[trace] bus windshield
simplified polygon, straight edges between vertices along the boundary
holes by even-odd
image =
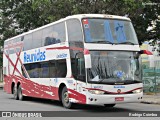
[[[83,24],[84,31],[85,37],[85,42],[88,43],[111,44],[123,44],[138,45],[138,41],[133,27],[131,22],[126,20],[122,20],[106,19],[93,19],[87,18],[89,19],[84,19],[82,20]]]
[[[139,56],[137,52],[132,52],[114,51],[90,51],[92,64],[92,68],[88,69],[88,82],[92,83],[96,82],[97,83],[106,83],[110,84],[121,83],[125,84],[133,83],[137,83],[141,82],[141,68]]]

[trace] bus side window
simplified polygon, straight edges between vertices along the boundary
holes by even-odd
[[[56,39],[55,38],[47,37],[46,36],[45,43],[45,47],[47,45],[56,44]]]
[[[50,76],[49,74],[50,78],[55,78],[57,73],[57,70],[55,60],[53,60],[51,61],[50,62],[49,66],[50,70],[49,68],[50,74]]]
[[[7,72],[6,67],[3,67],[3,74],[6,75],[7,75]]]
[[[31,68],[30,71],[30,77],[33,78],[39,78],[39,64],[38,63],[34,63],[29,67]]]
[[[43,35],[42,42],[42,46],[47,46],[48,45],[55,44],[63,42],[65,42],[66,38],[65,30],[65,26],[64,22],[60,22],[62,23],[55,24],[49,27],[43,29]]]
[[[30,64],[24,64],[24,66],[26,70],[27,71],[29,76],[30,76],[30,71],[31,67],[30,69]],[[25,74],[23,69],[22,68],[22,73],[25,78],[27,77]]]
[[[27,50],[32,49],[32,44],[31,46],[32,42],[32,33],[28,34],[24,36],[24,41],[23,39],[24,43],[23,41],[24,45],[23,51]]]
[[[48,78],[49,76],[49,66],[48,62],[42,62],[41,65],[40,69],[41,67],[41,78]]]
[[[37,48],[42,46],[42,42],[41,44],[42,38],[42,30],[39,30],[32,33],[32,49]]]
[[[67,71],[66,59],[60,59],[62,60],[57,60],[56,63],[57,72],[56,77],[61,77],[62,78],[66,77]]]
[[[26,79],[27,77],[22,67],[21,66],[22,74]]]
[[[40,71],[39,73],[40,69],[40,64],[38,63],[31,63],[27,64],[24,64],[25,67],[31,79],[32,78],[39,78],[40,76]],[[25,77],[27,76],[25,75],[23,69],[22,72],[24,76]]]
[[[57,39],[59,35],[58,34],[57,32],[55,32],[51,33],[48,37],[45,38],[45,46],[48,45],[59,43],[62,42],[58,39]]]
[[[83,39],[83,38],[81,26],[80,21],[77,19],[69,19],[71,20],[67,20],[67,25],[68,35],[68,39],[69,43],[71,41],[79,41],[84,42],[82,41]]]

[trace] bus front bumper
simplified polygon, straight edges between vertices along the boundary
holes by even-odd
[[[87,100],[87,104],[93,104],[97,105],[110,104],[124,103],[135,102],[140,102],[142,99],[143,93],[139,93],[135,94],[127,94],[111,95],[100,95],[92,94],[88,95]]]

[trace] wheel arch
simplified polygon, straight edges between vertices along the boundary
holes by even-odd
[[[15,84],[15,82],[12,82],[11,87],[11,92],[13,95],[13,91]]]
[[[21,85],[20,81],[16,82],[18,83],[12,82],[11,87],[11,92],[13,95],[13,89],[15,85],[18,90],[19,85]]]
[[[20,83],[19,81],[17,84],[17,90],[19,86],[20,85],[22,84]]]

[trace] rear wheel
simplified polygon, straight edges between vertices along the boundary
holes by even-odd
[[[113,107],[117,104],[104,104],[105,107]]]
[[[15,100],[18,100],[18,95],[16,86],[14,85],[12,89],[13,89],[13,96]]]
[[[19,100],[23,100],[24,98],[23,93],[22,95],[22,90],[21,85],[19,85],[18,90],[18,96]]]
[[[71,108],[72,104],[69,100],[69,97],[68,92],[66,87],[63,87],[61,95],[62,103],[65,108]]]

